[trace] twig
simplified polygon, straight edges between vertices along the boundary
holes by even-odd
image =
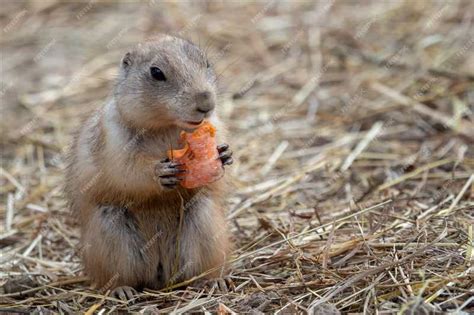
[[[441,113],[434,110],[425,105],[414,100],[404,95],[399,92],[392,89],[387,86],[377,82],[374,82],[369,86],[374,90],[382,94],[387,96],[400,104],[411,108],[420,114],[427,116],[449,128],[453,129],[454,131],[464,135],[471,139],[474,139],[474,127],[471,125],[461,121],[457,127],[454,123],[452,119],[448,118]]]
[[[380,132],[383,126],[383,122],[379,121],[374,124],[370,130],[366,135],[358,144],[348,157],[346,159],[340,169],[343,172],[347,170],[352,164],[357,157],[357,156],[361,154],[364,150],[370,143]]]

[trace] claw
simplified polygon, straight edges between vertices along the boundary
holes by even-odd
[[[219,156],[220,159],[223,160],[231,157],[233,153],[231,150],[228,150],[221,152]]]
[[[182,169],[174,168],[170,167],[170,168],[163,169],[163,175],[159,175],[158,177],[163,178],[165,178],[180,174],[182,174],[186,173],[186,170]]]
[[[197,283],[197,287],[203,288],[207,288],[209,290],[213,290],[211,289],[216,288],[218,292],[222,293],[226,293],[233,292],[235,289],[235,285],[229,276],[224,276],[223,278],[219,278],[209,279],[203,281],[199,283]]]
[[[224,143],[224,144],[219,145],[218,144],[217,149],[219,153],[219,157],[218,157],[221,161],[223,165],[229,165],[233,163],[232,154],[234,153],[229,149],[229,145]]]
[[[183,163],[171,162],[169,164],[170,167],[177,167],[184,166],[184,165]]]
[[[112,296],[121,300],[125,302],[134,298],[138,293],[134,288],[127,286],[121,286],[114,289],[111,294]]]
[[[230,157],[229,158],[224,161],[223,160],[223,165],[229,165],[233,164],[233,159],[234,158]]]
[[[158,163],[155,168],[155,177],[165,189],[174,189],[179,182],[183,179],[181,175],[182,175],[187,171],[181,168],[184,164],[171,161],[169,158],[165,158]]]
[[[182,179],[183,178],[175,177],[161,177],[161,178],[160,182],[164,185],[175,185],[179,183]]]
[[[229,289],[225,280],[226,279],[220,278],[216,280],[220,293],[221,292],[225,294],[229,293]]]
[[[219,153],[220,153],[228,149],[229,147],[229,145],[225,143],[222,144],[217,146],[217,149]]]

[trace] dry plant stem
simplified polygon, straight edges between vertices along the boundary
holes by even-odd
[[[397,102],[402,105],[412,108],[418,113],[422,115],[426,116],[440,123],[449,128],[454,128],[454,124],[450,118],[430,108],[423,104],[411,99],[408,97],[380,83],[376,82],[371,84],[371,88],[375,90]],[[474,139],[474,125],[464,122],[462,122],[459,127],[453,130],[464,135],[471,139]]]

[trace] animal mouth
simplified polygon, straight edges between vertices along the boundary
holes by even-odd
[[[178,126],[185,129],[186,130],[191,131],[197,128],[203,124],[204,120],[205,119],[202,119],[198,121],[190,121],[180,120],[176,122]]]
[[[193,126],[197,126],[201,125],[204,120],[204,119],[199,120],[201,121],[185,121],[185,123]]]

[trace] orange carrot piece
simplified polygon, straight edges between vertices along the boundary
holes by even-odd
[[[184,164],[185,173],[181,185],[185,188],[197,188],[216,181],[223,176],[224,170],[217,149],[215,136],[216,130],[213,125],[206,121],[198,128],[191,133],[182,131],[180,135],[184,148],[177,150],[169,150],[167,153],[169,158],[176,162]]]

